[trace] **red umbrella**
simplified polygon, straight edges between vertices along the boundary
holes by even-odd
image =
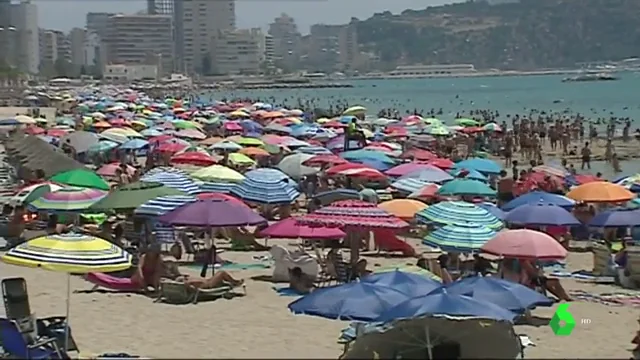
[[[164,152],[174,153],[182,150],[188,147],[189,145],[184,143],[176,142],[164,142],[157,147],[157,151]]]
[[[347,171],[345,170],[362,169],[371,169],[371,168],[365,165],[356,163],[346,162],[345,163],[338,165],[332,167],[326,170],[327,175],[338,175],[342,172]]]
[[[97,174],[103,176],[115,176],[116,174],[116,170],[120,168],[121,164],[117,162],[113,163],[112,163],[104,165],[96,171]],[[135,167],[128,165],[127,164],[126,170],[129,175],[133,175],[136,171]]]
[[[414,192],[409,195],[409,198],[426,199],[431,199],[436,198],[438,197],[437,192],[440,187],[439,185],[435,184],[427,184],[418,190]]]
[[[455,164],[454,162],[449,159],[443,158],[438,158],[431,160],[427,163],[439,168],[444,169],[452,169]]]
[[[481,251],[492,254],[509,258],[526,259],[564,259],[567,255],[567,251],[557,240],[545,233],[533,230],[523,229],[518,230],[505,230],[500,232],[493,238],[487,242],[481,247]]]
[[[30,135],[37,135],[44,134],[46,131],[42,128],[35,126],[31,126],[33,127],[28,127],[24,132]]]
[[[130,126],[131,124],[130,122],[124,119],[120,118],[116,118],[109,121],[110,124],[114,126]]]
[[[261,236],[292,239],[296,239],[300,238],[305,239],[333,239],[338,240],[342,238],[347,234],[338,228],[332,227],[314,227],[298,223],[298,219],[294,217],[291,217],[275,223],[260,232]]]
[[[209,166],[218,162],[210,156],[198,151],[189,151],[191,152],[186,152],[176,155],[171,158],[171,163],[178,164],[187,164],[199,166]]]
[[[63,129],[49,129],[47,130],[47,134],[48,136],[57,137],[62,137],[68,134],[68,131]]]
[[[406,159],[413,159],[422,161],[426,161],[433,160],[437,159],[437,155],[427,150],[419,149],[411,149],[402,153],[400,157]]]
[[[312,213],[303,216],[298,218],[298,222],[305,225],[314,226],[339,227],[376,228],[398,229],[407,228],[409,224],[380,208],[374,204],[358,200],[345,200],[341,201],[337,201],[327,206],[321,208]]]
[[[165,134],[157,136],[153,137],[152,137],[148,139],[149,144],[157,144],[165,142],[170,140],[175,139],[172,135]]]
[[[467,134],[482,132],[484,131],[484,128],[482,127],[468,127],[461,129],[460,132]]]
[[[348,125],[335,120],[333,120],[322,125],[322,127],[327,128],[346,128],[347,126]]]
[[[580,185],[592,182],[601,181],[603,181],[603,179],[591,174],[577,174],[579,175],[574,175],[574,178],[576,182]]]
[[[387,177],[379,171],[361,164],[349,163],[345,163],[347,164],[338,165],[331,168],[325,172],[329,175],[333,175],[354,176],[363,177],[371,179],[383,179]]]
[[[313,167],[318,167],[326,165],[339,165],[348,163],[348,161],[336,155],[332,154],[320,154],[312,157],[302,163],[302,165]]]

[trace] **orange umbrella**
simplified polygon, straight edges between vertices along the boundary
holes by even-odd
[[[635,194],[620,185],[615,184],[603,181],[597,181],[584,184],[576,187],[566,194],[566,196],[576,201],[591,202],[611,202],[611,203],[628,201],[635,198]]]
[[[105,121],[98,121],[94,123],[91,125],[95,128],[111,128],[112,126],[112,125]]]
[[[394,215],[395,216],[404,220],[410,220],[414,218],[416,213],[421,211],[428,207],[427,205],[421,202],[416,200],[406,199],[397,199],[384,202],[378,205],[378,207]]]
[[[252,157],[256,157],[269,156],[271,155],[265,150],[260,148],[254,147],[248,147],[240,150],[239,153]]]
[[[219,137],[211,137],[206,139],[205,139],[198,142],[200,145],[208,146],[213,145],[223,140],[223,138]]]

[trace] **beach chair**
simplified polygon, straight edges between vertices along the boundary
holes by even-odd
[[[172,304],[186,304],[190,303],[197,304],[198,301],[203,300],[210,300],[223,297],[225,298],[229,298],[233,297],[232,286],[222,286],[210,289],[190,288],[185,283],[166,279],[161,280],[159,296],[154,302],[160,302],[160,301]],[[243,290],[246,295],[246,288],[243,284]]]
[[[270,254],[274,261],[274,270],[272,274],[272,281],[277,282],[289,282],[289,270],[298,267],[306,275],[315,280],[318,276],[318,261],[308,254],[301,252],[291,252],[287,249],[279,245],[273,245],[269,251]]]
[[[37,337],[37,329],[34,315],[31,311],[25,278],[6,278],[1,281],[2,293],[6,317],[17,324],[20,333],[30,340],[35,340]]]
[[[633,284],[635,289],[639,288],[640,280],[640,246],[626,246],[627,258],[627,263],[624,272],[628,274],[628,280]]]
[[[196,242],[192,242],[190,238],[185,234],[180,235],[180,240],[183,247],[186,255],[186,259],[188,260],[190,254],[194,263],[197,257],[202,254],[207,252],[207,249],[201,244]]]
[[[79,349],[73,337],[71,328],[68,329],[68,340],[65,333],[66,329],[66,317],[62,316],[54,316],[41,319],[36,319],[37,332],[39,337],[55,339],[58,349],[64,349],[66,339],[67,346],[66,352],[79,352]]]
[[[25,339],[17,323],[8,319],[0,319],[0,343],[5,353],[9,355],[9,358],[26,359],[67,359],[68,356],[62,354],[58,347],[54,338],[44,338],[39,341],[29,341]]]

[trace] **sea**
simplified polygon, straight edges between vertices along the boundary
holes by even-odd
[[[484,109],[498,110],[500,116],[498,120],[510,122],[507,115],[529,114],[533,111],[572,114],[580,114],[594,122],[614,116],[618,118],[629,118],[637,124],[640,120],[640,98],[637,93],[640,88],[640,74],[631,72],[616,73],[619,79],[615,81],[577,82],[562,82],[563,76],[510,76],[375,80],[339,81],[354,86],[350,88],[254,90],[213,91],[200,95],[211,100],[246,98],[292,108],[305,104],[313,108],[326,108],[339,102],[367,107],[368,113],[375,116],[380,109],[395,108],[402,114],[409,112],[427,113],[432,109],[442,112],[435,117],[450,125],[458,114],[467,113],[471,110]],[[603,173],[605,177],[611,179],[640,172],[640,160],[630,160],[621,163],[623,173],[614,174],[609,164],[594,162],[591,170],[582,173]],[[557,158],[551,162],[560,162]]]

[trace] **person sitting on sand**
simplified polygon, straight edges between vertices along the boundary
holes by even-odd
[[[155,243],[150,245],[149,245],[145,253],[140,258],[139,263],[135,272],[132,276],[131,279],[133,283],[138,285],[147,292],[149,285],[155,291],[159,290],[160,286],[160,279],[164,270],[163,260],[161,254],[161,249],[159,244]]]
[[[289,284],[290,288],[294,290],[299,294],[307,294],[311,292],[315,287],[313,279],[304,273],[302,271],[300,267],[294,267],[293,269],[289,269]]]
[[[537,266],[533,261],[529,260],[521,260],[522,274],[521,282],[522,284],[531,288],[542,288],[548,291],[559,299],[567,301],[572,301],[571,297],[566,292],[560,283],[559,279],[555,278],[551,278],[544,276],[542,269]]]

